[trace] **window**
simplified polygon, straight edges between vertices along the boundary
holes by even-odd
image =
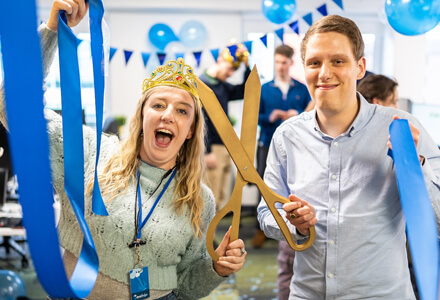
[[[440,68],[440,27],[438,26],[432,30],[426,33],[426,52],[425,77],[425,88],[423,92],[423,103],[432,104],[436,104],[440,103],[440,97],[438,91],[438,71]]]
[[[76,36],[82,41],[78,47],[78,56],[81,84],[81,94],[82,106],[85,112],[85,123],[93,128],[96,124],[95,115],[95,104],[93,72],[89,33],[80,33]],[[57,54],[46,79],[47,92],[45,93],[46,107],[57,110],[61,109],[61,94],[60,85],[59,62]]]

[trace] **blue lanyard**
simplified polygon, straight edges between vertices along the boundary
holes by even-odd
[[[149,219],[158,203],[161,198],[166,190],[173,179],[175,175],[177,167],[176,169],[175,167],[170,177],[159,195],[155,201],[152,207],[147,215],[143,221],[141,221],[142,217],[142,206],[141,193],[139,181],[140,175],[139,176],[139,171],[138,169],[137,176],[137,191],[139,210],[137,217],[138,217],[138,225],[137,240],[137,244],[139,244],[141,237],[141,231]]]

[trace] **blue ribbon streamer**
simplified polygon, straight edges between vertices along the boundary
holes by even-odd
[[[95,165],[94,182],[92,208],[92,210],[95,214],[100,215],[107,216],[108,213],[103,202],[98,182],[97,170],[101,145],[101,141],[103,118],[104,92],[105,86],[105,66],[103,45],[102,22],[104,11],[102,0],[89,0],[89,14],[90,24],[91,46],[94,80],[95,104],[96,126],[97,149]]]
[[[9,139],[12,152],[12,160],[20,187],[20,200],[23,211],[23,222],[27,231],[28,245],[33,258],[33,262],[41,283],[50,296],[56,298],[83,298],[87,297],[94,285],[98,272],[98,260],[91,236],[82,214],[81,205],[74,201],[70,202],[79,221],[79,225],[85,236],[81,255],[70,282],[67,278],[59,248],[59,242],[55,222],[49,155],[49,144],[45,119],[43,113],[42,69],[41,62],[40,42],[36,29],[37,22],[35,1],[18,2],[10,1],[0,1],[0,31],[3,55],[5,98],[10,132]],[[15,21],[19,14],[20,22]]]
[[[434,214],[426,187],[423,175],[411,131],[407,120],[399,119],[392,122],[390,126],[390,137],[393,148],[392,155],[394,161],[397,180],[403,212],[406,220],[408,237],[417,284],[421,298],[424,300],[438,300],[439,266],[439,256],[438,231]]]

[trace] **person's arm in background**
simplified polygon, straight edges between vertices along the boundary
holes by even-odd
[[[250,68],[249,67],[248,59],[245,59],[243,62],[245,66],[245,70],[243,75],[243,79],[242,83],[237,85],[227,84],[228,92],[228,101],[235,100],[240,100],[244,98],[244,93],[246,81],[249,76],[251,72]]]

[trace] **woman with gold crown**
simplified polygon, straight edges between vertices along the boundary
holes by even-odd
[[[117,137],[103,136],[101,144],[100,164],[98,180],[109,216],[98,216],[91,213],[91,200],[94,163],[96,155],[92,149],[96,142],[95,133],[90,129],[84,128],[84,151],[86,186],[86,219],[93,237],[100,261],[98,279],[88,299],[132,299],[134,282],[140,282],[139,287],[149,287],[148,291],[140,291],[144,299],[196,299],[206,296],[228,276],[238,271],[243,266],[246,254],[242,240],[229,241],[230,233],[226,233],[216,252],[222,258],[214,263],[206,251],[205,238],[206,230],[215,213],[215,203],[212,193],[202,182],[204,167],[204,122],[192,68],[179,59],[159,67],[143,83],[143,92],[130,125],[130,136],[120,146]],[[50,139],[53,183],[61,199],[62,209],[59,225],[59,234],[64,253],[64,260],[67,272],[71,274],[76,264],[83,238],[63,187],[64,177],[62,141],[62,118],[52,111],[45,111]],[[41,39],[46,72],[56,51],[58,14],[60,10],[65,10],[70,28],[77,25],[88,11],[88,5],[82,0],[56,0],[53,4],[49,22],[40,26],[39,32]],[[139,215],[144,216],[151,210],[155,210],[143,227],[139,228]],[[2,110],[2,123],[6,121]],[[145,211],[139,214],[140,206]],[[4,100],[0,92],[0,103]],[[159,198],[156,206],[152,205]]]

